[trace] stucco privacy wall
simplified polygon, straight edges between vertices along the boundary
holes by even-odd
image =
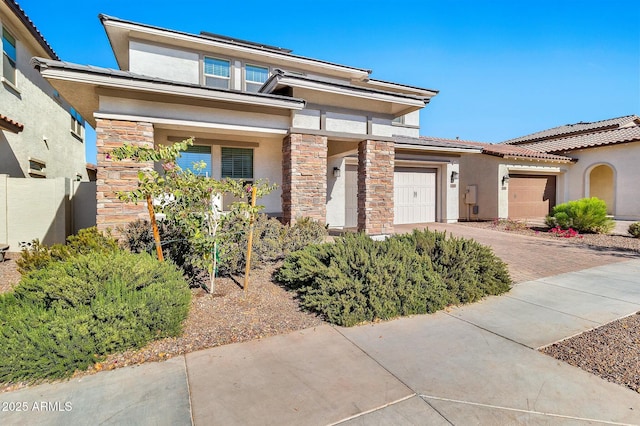
[[[64,242],[67,236],[81,229],[95,225],[95,186],[93,182],[78,182],[67,178],[37,179],[12,178],[4,174],[0,174],[0,243],[10,244],[10,251],[18,251],[36,239],[48,245]]]
[[[282,198],[283,218],[286,223],[293,223],[299,217],[309,217],[324,223],[326,219],[326,204],[327,182],[325,177],[327,165],[327,138],[322,136],[299,134],[291,134],[284,138],[282,149]]]
[[[626,220],[640,220],[640,200],[638,186],[638,157],[629,153],[640,152],[640,142],[627,143],[586,149],[569,152],[567,156],[578,159],[577,163],[571,165],[567,173],[569,199],[578,199],[586,196],[590,196],[588,184],[588,172],[595,166],[602,164],[608,164],[614,170],[614,184],[615,204],[614,215],[617,219]]]
[[[359,142],[358,149],[358,230],[371,235],[381,235],[393,233],[394,212],[394,161],[395,155],[394,142],[388,142],[368,140]]]
[[[131,204],[118,200],[117,191],[131,191],[137,189],[138,179],[138,171],[142,168],[153,168],[153,162],[146,162],[138,163],[130,160],[122,161],[117,161],[107,158],[107,153],[114,148],[121,146],[126,142],[134,146],[154,148],[154,132],[153,127],[150,123],[100,119],[96,119],[96,132],[97,158],[98,166],[96,186],[97,210],[96,220],[98,229],[103,230],[111,229],[118,236],[117,228],[139,218],[148,218],[146,203]]]

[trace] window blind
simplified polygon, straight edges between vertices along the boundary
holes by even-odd
[[[189,146],[186,151],[182,152],[180,156],[176,161],[179,167],[184,170],[192,170],[195,174],[203,176],[211,177],[212,173],[211,160],[211,146],[199,146]],[[196,170],[193,167],[193,163],[203,162],[207,165],[204,169]]]
[[[222,178],[245,179],[253,179],[253,149],[239,148],[234,148],[222,147],[221,158],[222,156]]]

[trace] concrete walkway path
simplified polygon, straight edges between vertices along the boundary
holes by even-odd
[[[203,350],[163,362],[110,371],[63,383],[42,385],[0,395],[0,425],[99,425],[122,424],[149,425],[278,425],[531,424],[571,425],[598,424],[640,424],[640,395],[538,352],[538,348],[640,310],[640,259],[627,260],[615,258],[613,263],[518,283],[509,294],[433,314],[350,328],[324,326],[260,340]]]

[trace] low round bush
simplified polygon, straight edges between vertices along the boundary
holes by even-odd
[[[571,228],[581,233],[607,233],[611,231],[615,225],[612,219],[607,216],[607,207],[604,201],[596,197],[592,197],[567,202],[555,206],[552,210],[551,214],[546,217],[545,222],[550,228],[559,227],[562,229],[567,229]]]
[[[635,238],[640,238],[640,222],[635,222],[631,224],[630,224],[628,228],[628,233],[634,237]]]
[[[302,307],[320,314],[328,321],[337,325],[348,326],[378,319],[384,320],[403,315],[432,313],[448,305],[471,302],[490,294],[499,294],[509,290],[511,282],[505,264],[494,255],[491,250],[471,240],[447,238],[445,234],[426,230],[403,236],[395,236],[382,241],[375,241],[363,234],[348,234],[332,243],[309,246],[288,256],[275,276],[276,280],[297,292]]]
[[[133,254],[121,251],[108,253],[92,253],[75,257],[69,260],[50,264],[46,267],[26,274],[12,292],[0,296],[0,382],[30,381],[45,378],[69,377],[77,370],[85,369],[107,354],[140,347],[154,339],[180,335],[183,320],[187,317],[191,294],[181,273],[170,263],[160,263],[148,254]]]

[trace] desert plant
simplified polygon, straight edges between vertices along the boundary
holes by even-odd
[[[374,241],[364,234],[348,234],[332,243],[311,245],[288,256],[275,276],[277,281],[296,291],[303,307],[323,315],[331,323],[347,326],[378,319],[388,319],[396,316],[434,312],[448,305],[473,301],[487,294],[499,294],[508,290],[511,282],[504,263],[495,257],[490,249],[470,240],[447,238],[445,234],[426,230],[403,236],[395,236],[383,241]]]
[[[23,250],[19,259],[15,260],[19,271],[23,275],[31,271],[44,268],[52,262],[63,261],[72,257],[92,252],[101,253],[109,253],[118,249],[117,241],[109,233],[104,234],[95,227],[90,227],[79,231],[77,235],[72,235],[67,237],[66,244],[55,244],[51,246],[47,246],[41,243],[37,239],[33,241],[29,250]]]
[[[548,226],[552,228],[558,226],[563,229],[573,228],[575,230],[582,233],[608,233],[613,229],[614,223],[612,219],[607,216],[607,207],[604,201],[595,197],[591,197],[567,202],[558,205],[553,208],[551,214],[547,216],[545,220]]]
[[[158,227],[161,240],[161,245],[166,259],[171,261],[177,265],[182,271],[190,286],[195,287],[201,286],[207,279],[205,270],[194,265],[194,258],[196,255],[182,230],[169,221],[164,221],[159,223]],[[121,231],[123,237],[121,241],[122,247],[134,253],[138,253],[145,252],[153,254],[156,248],[151,225],[147,220],[139,219],[126,225]]]
[[[640,238],[640,222],[635,222],[631,224],[630,224],[628,228],[628,233],[634,237],[636,238]]]
[[[76,370],[86,368],[109,353],[140,347],[153,339],[178,335],[181,331],[181,325],[187,314],[191,295],[181,273],[170,263],[160,263],[147,254],[131,254],[120,250],[109,253],[92,253],[70,258],[65,261],[50,263],[44,268],[32,271],[24,276],[13,292],[0,295],[0,370],[0,381],[7,382],[48,378],[68,377]]]
[[[255,219],[253,244],[252,267],[270,263],[283,259],[289,253],[303,248],[311,244],[322,242],[327,234],[326,227],[320,223],[308,218],[301,218],[292,226],[284,225],[276,219],[263,214],[258,214]],[[247,215],[239,211],[228,214],[223,218],[220,232],[221,240],[219,247],[219,271],[220,275],[239,274],[245,271],[248,240],[247,233],[249,222]]]

